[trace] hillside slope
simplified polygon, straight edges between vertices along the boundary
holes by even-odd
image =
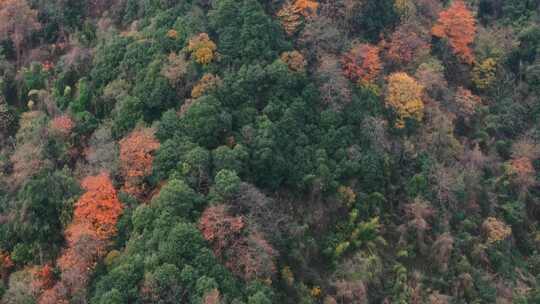
[[[56,304],[185,303],[216,304],[325,303],[449,303],[540,303],[540,4],[533,0],[41,0],[0,0],[0,303]]]

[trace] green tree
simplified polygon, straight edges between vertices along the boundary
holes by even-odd
[[[223,169],[232,170],[238,172],[239,175],[241,175],[247,170],[245,165],[249,157],[247,150],[243,145],[237,144],[232,148],[225,146],[221,146],[216,149],[212,151],[212,157],[213,161],[214,169],[217,172]]]
[[[176,179],[172,179],[161,189],[159,194],[152,202],[163,211],[165,210],[171,213],[187,219],[193,219],[196,214],[195,212],[200,209],[202,202],[201,198],[184,182]]]
[[[181,130],[195,142],[199,143],[201,146],[210,148],[218,146],[219,143],[222,139],[223,135],[229,131],[231,127],[231,122],[230,115],[223,111],[217,99],[211,96],[204,96],[195,101],[195,102],[187,111],[181,120]]]
[[[15,228],[13,237],[4,241],[12,244],[7,246],[10,248],[16,242],[22,242],[25,244],[31,245],[31,249],[25,250],[34,254],[33,258],[43,257],[53,255],[58,252],[63,240],[63,231],[65,227],[70,221],[72,205],[77,197],[81,192],[79,185],[67,170],[59,171],[53,171],[45,169],[34,176],[25,184],[17,194],[16,208],[17,212],[17,216],[14,221],[8,224]]]
[[[145,72],[140,72],[136,79],[135,85],[133,90],[135,96],[141,100],[143,107],[142,111],[145,121],[151,122],[161,117],[161,113],[174,105],[176,101],[176,94],[174,90],[170,85],[168,80],[163,76],[161,74],[161,60],[155,60],[148,65]]]
[[[283,34],[278,23],[270,18],[264,11],[261,5],[257,0],[244,0],[240,1],[228,0],[220,0],[216,2],[215,7],[209,14],[209,22],[212,28],[219,36],[218,47],[226,62],[250,63],[256,61],[264,60],[269,61],[275,59],[286,46],[283,38]]]
[[[399,21],[399,15],[396,11],[396,8],[393,0],[369,0],[357,4],[353,10],[353,15],[349,22],[353,31],[357,33],[362,33],[372,42],[377,42],[381,33],[392,29]]]
[[[216,175],[215,180],[215,188],[217,192],[221,195],[226,198],[230,198],[238,192],[240,184],[240,179],[235,171],[224,169],[219,171]]]

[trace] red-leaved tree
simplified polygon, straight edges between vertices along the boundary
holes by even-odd
[[[359,44],[351,49],[351,50],[344,55],[341,61],[343,69],[344,75],[351,80],[355,82],[359,82],[368,83],[373,81],[379,74],[382,68],[382,65],[379,56],[379,48],[369,44]]]

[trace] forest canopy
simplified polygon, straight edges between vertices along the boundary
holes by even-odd
[[[257,304],[380,304],[540,303],[540,2],[533,0],[13,0],[0,0],[0,304],[126,304],[130,303]]]

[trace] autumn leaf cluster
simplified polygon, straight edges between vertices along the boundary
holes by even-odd
[[[153,152],[158,149],[160,145],[154,136],[154,130],[149,128],[143,128],[132,132],[119,142],[120,148],[120,166],[125,179],[124,190],[126,192],[135,195],[140,195],[144,192],[142,179],[152,173]]]
[[[188,50],[194,57],[196,62],[203,65],[206,65],[210,63],[215,59],[217,47],[215,43],[210,39],[207,33],[201,33],[189,39]]]
[[[465,3],[461,0],[458,0],[453,2],[449,8],[441,12],[439,16],[439,19],[432,29],[432,33],[435,37],[448,39],[454,53],[463,61],[469,64],[472,64],[474,60],[474,56],[471,45],[474,41],[476,30],[476,21],[471,11],[467,7]]]
[[[397,118],[396,123],[396,127],[403,128],[407,119],[412,119],[417,121],[421,121],[423,117],[424,104],[422,100],[423,92],[424,88],[414,78],[403,72],[397,72],[399,73],[394,73],[388,76],[388,86],[385,100],[388,107],[395,111]]]

